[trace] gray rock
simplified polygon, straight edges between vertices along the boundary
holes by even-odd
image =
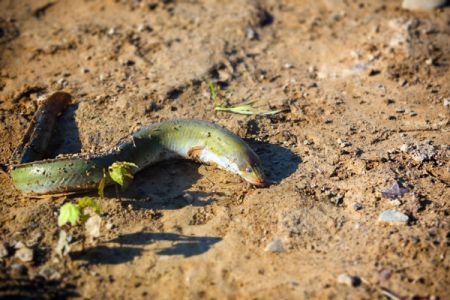
[[[338,274],[337,281],[338,283],[347,285],[351,287],[356,287],[360,285],[361,284],[361,280],[359,277],[355,276],[352,276],[344,273],[339,275]]]
[[[16,257],[23,262],[31,262],[33,259],[33,250],[24,246],[16,251],[15,256]]]
[[[357,202],[356,202],[352,204],[352,208],[357,211],[363,209],[363,205],[361,203]]]
[[[402,4],[402,8],[404,9],[411,10],[430,10],[438,8],[446,4],[448,0],[403,0]]]
[[[419,163],[421,163],[425,161],[434,161],[438,153],[437,148],[435,145],[433,145],[432,141],[425,141],[423,142],[419,142],[408,144],[403,144],[400,148],[401,151],[409,154],[413,160]]]
[[[381,213],[378,218],[378,222],[382,223],[386,223],[398,225],[405,225],[409,222],[409,218],[407,215],[395,210],[386,210]]]
[[[257,40],[259,37],[258,33],[256,32],[254,28],[250,27],[247,27],[246,30],[246,36],[248,40]]]
[[[273,240],[266,246],[265,251],[268,252],[276,253],[280,253],[285,251],[283,244],[283,243],[280,239],[276,239],[274,240]]]

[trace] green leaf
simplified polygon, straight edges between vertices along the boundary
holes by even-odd
[[[98,203],[93,199],[89,197],[85,196],[87,197],[80,198],[78,201],[78,206],[81,210],[82,209],[86,207],[91,207],[95,213],[99,214],[100,212],[100,207]]]
[[[60,209],[60,211],[58,219],[58,225],[61,226],[65,225],[66,223],[70,223],[73,225],[75,225],[79,219],[80,215],[80,211],[79,207],[69,202],[66,202]]]
[[[125,187],[132,181],[133,177],[133,175],[132,170],[139,167],[136,164],[128,162],[114,162],[108,169],[109,175],[113,181],[119,184],[120,186]]]

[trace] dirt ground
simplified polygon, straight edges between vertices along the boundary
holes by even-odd
[[[215,122],[244,137],[261,157],[270,185],[264,188],[252,188],[236,176],[216,168],[187,161],[167,161],[145,169],[119,199],[113,189],[101,200],[103,225],[99,239],[82,247],[83,227],[72,228],[72,249],[69,257],[61,258],[54,253],[58,238],[57,213],[62,204],[78,196],[27,198],[14,189],[7,173],[0,172],[0,248],[7,249],[0,257],[0,297],[34,298],[147,299],[450,299],[450,191],[449,131],[450,83],[450,8],[444,8],[429,12],[412,12],[401,9],[400,1],[348,1],[330,0],[302,1],[202,0],[126,1],[4,0],[0,2],[0,163],[7,164],[36,110],[38,99],[61,89],[72,94],[75,102],[59,120],[51,154],[104,151],[141,126],[172,118],[199,118]],[[215,112],[206,80],[214,80],[221,98],[232,104],[253,99],[260,108],[289,108],[288,112],[266,117]],[[408,215],[408,224],[379,223],[379,214],[392,209]],[[382,193],[399,181],[408,192],[391,200]],[[16,256],[23,244],[34,252],[32,260],[26,263]],[[281,251],[267,251],[266,247],[274,242],[283,245]]]

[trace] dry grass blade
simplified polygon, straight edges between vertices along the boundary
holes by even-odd
[[[257,115],[262,116],[273,115],[289,110],[287,109],[279,109],[267,111],[260,110],[252,106],[255,101],[248,101],[237,105],[231,106],[226,106],[219,101],[217,95],[214,83],[210,80],[208,84],[210,91],[211,97],[213,101],[214,108],[216,111],[220,111],[233,113],[245,115]]]

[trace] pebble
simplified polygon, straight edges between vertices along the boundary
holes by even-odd
[[[387,223],[397,225],[405,225],[409,222],[409,217],[407,215],[395,210],[386,210],[381,213],[378,218],[378,222],[385,223]]]
[[[16,257],[23,262],[31,262],[33,259],[33,250],[24,246],[16,251],[15,256]]]
[[[9,254],[8,248],[7,247],[5,243],[1,242],[0,243],[0,259],[8,256]]]
[[[280,239],[276,239],[274,240],[273,240],[266,246],[265,251],[268,252],[276,253],[280,253],[285,251],[283,244],[283,243]]]
[[[353,202],[352,208],[356,211],[363,209],[363,205],[361,203],[355,202],[354,204]]]
[[[430,10],[438,8],[446,4],[447,0],[403,0],[402,4],[402,8],[404,9],[411,10]]]
[[[257,40],[259,37],[257,32],[251,27],[247,27],[246,30],[246,36],[248,40]]]
[[[25,244],[23,242],[19,241],[15,243],[14,246],[15,249],[20,249],[25,247]]]
[[[126,66],[131,66],[135,65],[135,61],[134,61],[130,59],[125,59],[122,64]]]
[[[113,229],[114,228],[114,224],[110,222],[107,222],[105,226],[106,229],[109,230]]]
[[[338,145],[342,148],[350,147],[352,144],[350,142],[343,140],[339,138],[337,141]]]
[[[391,205],[396,206],[397,206],[397,207],[401,205],[403,203],[398,199],[392,199],[390,202]]]
[[[385,281],[390,279],[391,275],[392,275],[392,271],[388,269],[384,269],[379,273],[379,277],[380,279]]]
[[[444,107],[450,107],[450,98],[446,98],[448,99],[444,99],[443,102]]]
[[[340,274],[339,276],[338,274],[337,281],[338,283],[347,285],[351,287],[356,287],[360,285],[361,284],[361,280],[360,278],[356,276],[352,276],[347,274]]]
[[[56,281],[61,279],[61,274],[54,269],[50,267],[45,267],[40,270],[39,275],[43,277],[44,279],[52,281]]]
[[[113,27],[109,29],[107,33],[109,36],[110,34],[110,36],[115,34],[116,33],[116,29]]]

